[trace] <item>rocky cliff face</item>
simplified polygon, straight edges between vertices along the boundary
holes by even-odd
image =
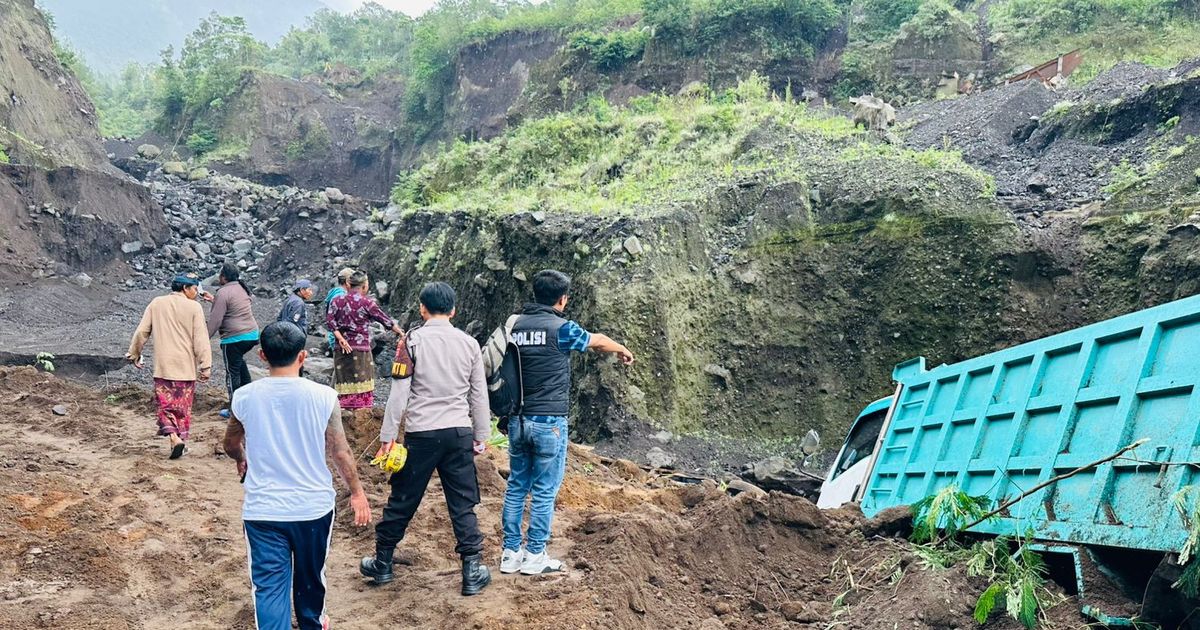
[[[300,81],[258,72],[246,73],[237,95],[222,110],[227,112],[220,124],[226,158],[217,158],[215,168],[272,185],[293,185],[309,188],[337,187],[360,196],[385,199],[399,168],[397,132],[401,119],[403,86],[382,80],[370,85],[336,91],[319,83]]]
[[[388,212],[392,238],[374,241],[362,263],[389,280],[393,308],[410,308],[423,281],[448,279],[460,290],[460,325],[481,338],[530,294],[528,280],[539,268],[558,267],[577,279],[569,315],[630,344],[640,360],[629,372],[602,357],[584,356],[573,415],[578,438],[634,441],[657,430],[790,438],[815,427],[835,443],[863,404],[891,392],[891,369],[896,363],[922,354],[933,364],[952,362],[1199,292],[1200,215],[1193,215],[1200,182],[1190,87],[1195,78],[1146,88],[1124,105],[1101,102],[1139,125],[1112,129],[1082,93],[1072,113],[1032,119],[1037,132],[1059,138],[1028,147],[1030,116],[999,116],[993,106],[1016,99],[1041,112],[1055,103],[1029,85],[973,96],[916,118],[910,141],[936,136],[994,175],[1004,197],[996,197],[989,185],[919,159],[912,164],[881,156],[875,142],[849,149],[823,148],[809,138],[764,129],[737,143],[738,148],[779,156],[790,146],[804,146],[825,158],[788,177],[747,176],[716,185],[698,202],[617,216],[559,213]],[[1046,155],[1083,162],[1102,152],[1117,160],[1141,156],[1136,178],[1114,193],[1124,167],[1111,163],[1114,173],[1060,175],[1047,186],[1017,187],[1018,173],[1033,173]],[[986,148],[978,138],[995,138]]]
[[[123,249],[150,247],[167,236],[162,213],[143,188],[109,164],[100,144],[93,108],[76,78],[64,69],[54,55],[52,39],[45,22],[31,0],[0,0],[0,19],[5,35],[0,41],[0,152],[9,164],[0,167],[0,228],[5,246],[0,255],[0,275],[7,279],[78,270],[97,271],[122,259]]]
[[[270,185],[290,184],[305,188],[335,186],[356,195],[378,199],[385,198],[398,173],[419,163],[443,144],[459,139],[490,140],[521,120],[571,108],[598,93],[614,104],[624,104],[634,97],[654,93],[676,94],[688,86],[704,85],[720,91],[755,72],[768,76],[779,93],[790,87],[797,96],[808,87],[823,89],[834,80],[836,37],[815,58],[776,58],[751,36],[729,38],[719,50],[689,55],[667,42],[652,42],[641,59],[617,68],[599,69],[555,31],[509,32],[460,50],[438,121],[406,121],[403,85],[382,80],[344,89],[260,73],[247,74],[237,95],[222,110],[228,112],[219,124],[223,147],[212,167]]]

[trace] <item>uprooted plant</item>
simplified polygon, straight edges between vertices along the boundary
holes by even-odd
[[[1173,504],[1183,521],[1187,532],[1187,537],[1179,552],[1178,564],[1183,567],[1183,571],[1177,580],[1172,586],[1190,597],[1200,596],[1200,562],[1194,562],[1197,548],[1200,543],[1200,501],[1189,500],[1191,495],[1200,493],[1200,486],[1189,485],[1183,487],[1173,495],[1172,500]]]
[[[45,372],[55,372],[55,365],[54,363],[55,355],[48,352],[39,352],[36,356],[33,365]]]
[[[987,496],[971,496],[951,484],[917,502],[911,506],[914,528],[910,539],[917,544],[935,542],[940,539],[951,540],[970,523],[984,517],[992,501]]]
[[[917,544],[915,551],[927,567],[945,568],[965,560],[968,575],[985,578],[989,583],[976,602],[974,617],[982,625],[1001,604],[1008,614],[1028,628],[1033,628],[1044,615],[1044,611],[1056,603],[1054,594],[1046,588],[1046,567],[1041,558],[1029,548],[1031,535],[1012,541],[1004,537],[977,542],[965,548],[958,538],[960,533],[978,524],[996,517],[996,511],[989,511],[993,501],[987,496],[971,496],[952,484],[912,505],[914,529],[910,539]]]
[[[1028,546],[1031,541],[1029,534],[1013,541],[1003,537],[975,543],[965,565],[969,576],[985,578],[990,583],[976,602],[974,617],[978,623],[983,625],[1002,602],[1007,613],[1027,628],[1034,628],[1039,621],[1044,619],[1044,611],[1061,601],[1060,597],[1046,587],[1047,568],[1041,557]]]

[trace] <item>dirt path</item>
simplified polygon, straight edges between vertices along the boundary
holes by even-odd
[[[215,393],[201,396],[188,457],[168,462],[162,441],[153,438],[154,424],[148,402],[127,406],[105,403],[101,397],[28,369],[0,369],[0,514],[4,537],[0,543],[0,627],[111,628],[253,628],[240,513],[242,494],[230,460],[215,453],[225,426],[214,410],[220,399]],[[555,611],[579,604],[587,589],[578,584],[581,573],[538,579],[501,576],[478,598],[458,596],[459,571],[441,492],[436,480],[401,549],[397,581],[381,589],[366,586],[356,572],[357,559],[372,550],[371,530],[357,530],[339,514],[328,569],[330,617],[339,628],[415,627],[504,627],[529,614],[551,620]],[[496,466],[505,464],[504,454],[493,452],[479,467],[485,499],[478,512],[488,538],[487,558],[498,557],[499,513],[503,483]],[[368,473],[368,491],[377,517],[387,488],[383,475]],[[572,526],[575,514],[567,510],[556,523],[556,534]],[[570,554],[570,541],[561,536],[554,544],[555,552]],[[62,402],[70,408],[67,417],[54,416],[50,408]]]
[[[686,486],[648,475],[631,462],[602,460],[587,450],[573,446],[559,502],[551,551],[567,560],[568,573],[553,577],[500,576],[480,597],[459,596],[459,567],[439,485],[434,483],[398,553],[397,581],[380,588],[367,586],[356,572],[357,558],[373,550],[372,530],[354,528],[340,510],[327,570],[330,615],[334,628],[691,628],[709,630],[728,628],[969,628],[976,597],[987,585],[956,568],[936,569],[924,565],[900,536],[908,516],[869,522],[854,510],[821,511],[804,499],[775,493],[728,496],[712,482]],[[241,493],[231,461],[217,451],[225,425],[215,413],[223,398],[217,390],[200,393],[189,456],[174,462],[165,459],[165,443],[156,437],[147,392],[131,389],[108,396],[27,368],[0,368],[0,628],[115,629],[243,629],[254,627],[240,518]],[[478,461],[483,501],[479,508],[489,562],[497,561],[505,452],[493,451]],[[1079,627],[1078,603],[1068,599],[1050,611],[1046,628]],[[380,513],[387,488],[384,474],[362,467],[375,515]],[[352,446],[361,453],[377,432],[377,425],[351,428]],[[988,628],[1017,628],[1015,622],[997,614]],[[65,417],[51,412],[58,403],[68,406]]]

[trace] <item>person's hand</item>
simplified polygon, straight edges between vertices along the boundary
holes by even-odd
[[[211,368],[202,368],[199,372],[198,376],[198,380],[202,382],[207,382],[211,377]]]
[[[353,350],[349,343],[345,339],[341,339],[338,341],[340,350],[345,354],[349,354],[353,352]]]
[[[386,456],[394,447],[396,443],[394,440],[384,443],[381,442],[381,445],[379,449],[376,454],[376,458],[381,458]]]
[[[393,332],[402,338],[403,338],[404,334],[403,330],[398,323],[394,323],[392,329]]]
[[[238,474],[240,479],[244,482],[247,473],[248,467],[248,461],[244,459],[243,460],[236,462],[236,466]]]
[[[622,364],[628,366],[633,364],[635,360],[633,353],[627,349],[623,347],[618,353],[619,358]]]
[[[127,354],[126,357],[131,363],[135,368],[140,370],[144,368],[144,363],[142,357],[134,357]]]
[[[352,494],[350,498],[350,504],[354,514],[354,524],[357,526],[365,526],[371,523],[372,517],[369,504],[365,494],[361,493]]]
[[[487,445],[486,441],[473,440],[473,450],[475,455],[481,455],[486,451]]]
[[[211,303],[215,300],[214,295],[209,292],[205,291],[201,292],[199,297],[204,300]]]

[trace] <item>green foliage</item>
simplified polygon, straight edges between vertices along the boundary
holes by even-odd
[[[1041,557],[1029,548],[1028,537],[1016,540],[1017,550],[1012,552],[1009,540],[1003,537],[977,543],[972,548],[966,564],[968,576],[984,578],[990,583],[977,600],[973,615],[978,623],[984,624],[1002,602],[1008,615],[1030,629],[1035,627],[1043,615],[1043,611],[1055,603],[1057,598],[1046,586],[1047,567]]]
[[[189,149],[198,154],[202,154],[207,153],[215,148],[218,144],[218,140],[216,132],[206,125],[199,123],[193,126],[193,133],[189,135],[186,141],[186,145]]]
[[[367,2],[352,13],[344,14],[327,9],[320,10],[310,18],[305,29],[291,29],[268,54],[266,66],[271,71],[297,78],[310,74],[327,72],[339,65],[361,72],[369,79],[383,72],[403,73],[407,70],[416,22],[399,11],[391,11],[374,2]]]
[[[1004,54],[1014,67],[1026,64],[1036,64],[1077,48],[1085,51],[1083,63],[1070,79],[1073,83],[1082,84],[1121,61],[1137,61],[1158,67],[1169,67],[1196,55],[1195,41],[1200,40],[1200,25],[1195,4],[1170,0],[1007,0],[993,4],[990,13],[991,29],[1005,40]]]
[[[54,372],[55,368],[54,359],[56,358],[54,354],[47,352],[38,352],[32,365],[46,372]]]
[[[954,25],[969,22],[966,15],[944,0],[926,0],[920,6],[912,18],[905,22],[901,29],[902,34],[918,37],[926,42],[935,43],[948,34],[952,32]]]
[[[815,49],[841,20],[842,12],[832,0],[643,0],[645,22],[655,29],[655,37],[677,46],[686,54],[702,54],[710,51],[713,46],[734,36],[743,35],[754,38],[775,57],[812,57]]]
[[[735,88],[714,95],[704,91],[680,97],[649,96],[632,100],[625,108],[612,107],[599,96],[583,103],[574,111],[523,122],[492,141],[469,143],[460,140],[442,149],[427,164],[401,175],[391,196],[399,207],[500,213],[539,210],[604,213],[649,212],[704,200],[716,190],[742,179],[797,182],[830,168],[842,172],[886,169],[900,177],[917,177],[926,182],[962,176],[985,190],[988,180],[954,154],[937,151],[915,151],[886,144],[860,142],[864,135],[847,118],[809,110],[803,105],[776,99],[764,78],[753,75]]]
[[[914,542],[921,543],[933,541],[939,538],[939,530],[943,532],[942,538],[953,540],[958,532],[986,514],[991,504],[990,498],[983,496],[971,496],[960,490],[955,484],[950,484],[932,495],[926,497],[911,506],[914,528],[911,538]]]
[[[329,131],[325,124],[319,120],[311,121],[306,119],[301,121],[297,128],[297,135],[287,146],[286,153],[289,159],[293,160],[320,155],[329,149],[331,139]]]
[[[1126,160],[1122,160],[1112,171],[1109,183],[1103,187],[1104,192],[1111,194],[1116,194],[1122,192],[1139,184],[1144,180],[1143,174]]]
[[[580,31],[571,36],[569,43],[571,49],[585,55],[600,70],[615,70],[634,60],[640,59],[650,38],[650,32],[644,28],[606,32]]]
[[[182,87],[185,109],[199,110],[212,106],[220,100],[226,99],[236,90],[245,68],[261,66],[266,49],[264,45],[256,41],[250,33],[243,18],[221,16],[214,13],[200,23],[199,27],[186,38],[179,60],[179,69],[182,79]]]
[[[0,164],[10,164],[10,159],[4,148],[0,146]]]
[[[1188,536],[1179,551],[1178,564],[1185,568],[1173,586],[1188,596],[1194,598],[1200,596],[1200,562],[1194,562],[1197,549],[1200,545],[1200,502],[1193,496],[1200,491],[1198,486],[1189,485],[1183,487],[1172,496],[1172,503],[1183,522]]]
[[[916,14],[922,4],[922,0],[857,0],[851,9],[855,16],[861,16],[853,21],[851,27],[851,38],[867,41],[875,41],[893,36],[899,31],[901,26]]]
[[[498,419],[493,418],[491,425],[491,435],[487,441],[487,445],[492,447],[505,449],[509,448],[509,441],[508,436],[500,432],[498,426]]]
[[[994,8],[993,22],[996,26],[1021,38],[1033,38],[1062,33],[1075,34],[1086,32],[1103,24],[1115,22],[1140,26],[1150,25],[1161,26],[1166,22],[1177,3],[1173,0],[1007,0]]]

